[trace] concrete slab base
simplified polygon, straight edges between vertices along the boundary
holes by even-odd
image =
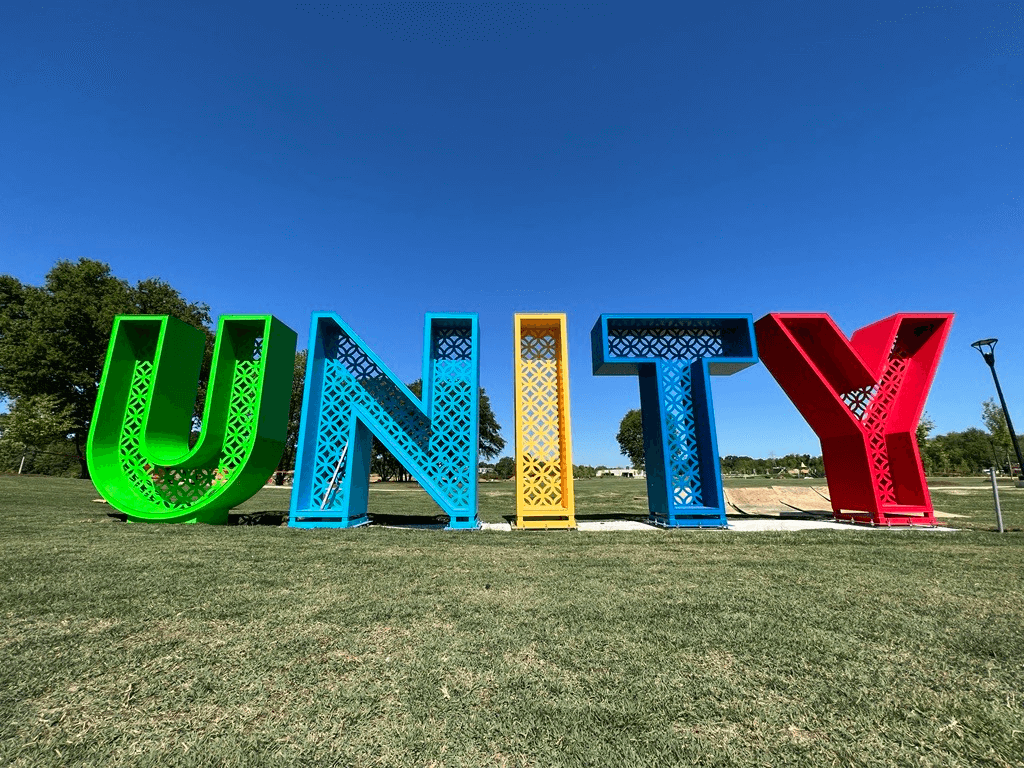
[[[805,530],[822,529],[853,531],[907,531],[952,532],[959,529],[944,527],[913,526],[887,527],[860,525],[830,520],[761,519],[729,519],[729,530],[739,532],[784,531],[788,532]]]
[[[512,524],[507,522],[497,523],[493,523],[481,522],[481,530],[486,531],[511,532],[512,528]]]
[[[646,523],[638,521],[620,520],[608,520],[606,521],[578,521],[578,530],[586,532],[601,531],[656,531],[661,530],[656,526]]]
[[[830,520],[787,519],[771,518],[743,519],[730,518],[727,530],[731,532],[748,532],[779,531],[788,532],[819,529],[826,529],[846,531],[912,531],[953,532],[959,529],[942,526],[938,527],[911,526],[907,527],[874,527]],[[577,531],[584,532],[643,531],[654,532],[671,530],[680,531],[717,531],[724,530],[714,528],[694,529],[684,528],[668,529],[639,521],[623,520],[608,520],[604,521],[579,521]],[[493,523],[482,522],[480,530],[487,532],[513,532],[513,526],[509,522]],[[444,528],[444,523],[431,523],[429,524],[414,524],[382,527],[410,530],[440,530]]]

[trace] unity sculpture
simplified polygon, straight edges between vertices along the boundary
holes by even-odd
[[[639,377],[650,521],[664,527],[723,527],[727,526],[709,376],[731,375],[762,360],[820,439],[834,517],[874,525],[934,525],[935,519],[914,434],[953,319],[953,314],[897,314],[860,329],[848,340],[827,314],[771,313],[754,323],[751,314],[666,315],[602,314],[591,332],[593,374]],[[119,316],[115,321],[87,447],[87,460],[99,493],[132,521],[223,523],[230,509],[254,495],[276,468],[284,451],[296,334],[271,316],[225,316],[220,321],[201,432],[191,432],[203,347],[202,332],[167,316]],[[427,314],[424,331],[422,397],[414,395],[338,315],[316,312],[312,321],[289,524],[294,527],[351,527],[366,524],[372,439],[375,435],[449,517],[449,529],[478,529],[477,498],[479,342],[477,314]],[[522,528],[575,528],[565,315],[517,314],[514,319],[517,525]]]

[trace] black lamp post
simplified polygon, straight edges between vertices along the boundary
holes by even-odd
[[[1024,479],[1024,461],[1015,431],[1013,427],[995,369],[994,347],[999,339],[991,338],[977,341],[970,345],[979,351],[990,368],[1010,435],[1018,463],[1020,473],[1019,478]]]

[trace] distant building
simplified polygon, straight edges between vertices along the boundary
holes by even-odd
[[[597,476],[611,476],[629,478],[646,478],[645,471],[632,468],[610,468],[610,469],[597,470]]]

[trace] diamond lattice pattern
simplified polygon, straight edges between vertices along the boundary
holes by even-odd
[[[695,360],[699,358],[721,356],[723,352],[723,330],[719,321],[711,320],[688,320],[682,323],[677,319],[617,319],[608,327],[608,348],[612,357],[657,358],[668,360]]]
[[[663,395],[662,415],[668,452],[667,458],[673,502],[677,506],[702,506],[700,471],[700,461],[692,396],[691,363],[684,360],[662,360],[660,370]]]
[[[343,483],[330,483],[347,444],[352,421],[355,415],[387,434],[397,447],[391,451],[429,492],[434,491],[456,508],[469,508],[473,461],[472,413],[474,404],[471,331],[463,324],[445,325],[436,321],[433,326],[431,370],[432,374],[432,422],[372,358],[343,329],[325,339],[324,372],[311,494],[314,503],[326,510],[340,510],[346,507]],[[323,498],[330,486],[330,497]]]
[[[638,318],[633,320],[617,319],[608,328],[609,355],[618,357],[658,359],[663,398],[661,415],[667,448],[667,466],[673,504],[677,507],[703,506],[699,451],[694,408],[692,400],[692,362],[704,358],[724,356],[725,350],[723,335],[728,332],[719,320]]]
[[[867,436],[872,476],[882,504],[896,504],[897,500],[891,472],[885,435],[885,429],[891,408],[897,397],[911,356],[897,338],[878,384],[844,393],[841,397],[855,417],[860,421],[863,432]]]
[[[563,504],[562,471],[561,463],[564,444],[560,420],[564,405],[559,384],[561,378],[558,329],[549,330],[543,329],[530,330],[523,328],[520,342],[520,363],[521,387],[519,392],[522,444],[522,469],[520,483],[523,504],[529,507],[548,507],[561,509]]]
[[[146,404],[150,401],[155,377],[154,361],[156,349],[155,337],[138,352],[119,443],[119,455],[125,475],[137,491],[149,501],[170,511],[188,509],[226,484],[237,472],[247,458],[255,428],[259,390],[258,384],[262,369],[261,360],[262,338],[252,339],[249,356],[235,361],[231,384],[231,390],[223,448],[216,467],[181,470],[174,470],[150,464],[142,453],[141,445]]]

